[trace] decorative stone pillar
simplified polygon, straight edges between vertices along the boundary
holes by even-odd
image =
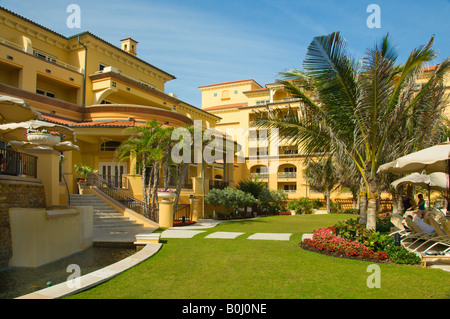
[[[193,222],[198,222],[199,216],[199,199],[195,198],[190,198],[190,208],[192,212],[191,217]]]
[[[59,170],[60,152],[54,150],[54,149],[49,148],[36,147],[31,149],[27,149],[26,152],[33,155],[38,157],[37,162],[37,178],[42,180],[42,184],[44,185],[46,201],[46,206],[49,207],[56,206],[60,205],[59,186]]]
[[[158,199],[162,199],[159,203],[159,222],[160,227],[173,227],[173,202],[172,200],[175,195],[174,193],[162,192],[163,193],[158,193]]]

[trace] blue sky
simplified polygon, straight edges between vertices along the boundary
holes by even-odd
[[[300,68],[308,46],[313,37],[339,30],[348,42],[348,51],[357,58],[363,57],[366,48],[371,47],[388,32],[398,48],[400,62],[404,62],[413,48],[428,43],[431,36],[435,34],[434,48],[440,51],[437,63],[450,56],[450,4],[450,0],[406,1],[355,0],[351,1],[256,0],[119,0],[98,0],[94,1],[80,0],[0,0],[0,5],[66,36],[70,36],[87,30],[113,44],[120,46],[120,38],[131,37],[138,41],[138,57],[178,77],[166,84],[166,92],[178,94],[178,98],[197,107],[201,107],[201,94],[197,87],[210,84],[251,78],[262,85],[278,80],[278,73],[293,67]],[[81,29],[69,28],[65,22],[70,14],[65,11],[71,3],[81,6]],[[366,21],[372,12],[365,12],[369,4],[377,4],[381,10],[381,28],[368,28]]]

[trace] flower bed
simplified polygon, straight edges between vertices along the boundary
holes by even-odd
[[[378,261],[376,262],[389,260],[389,255],[384,252],[375,252],[364,245],[356,241],[353,241],[336,236],[334,227],[328,227],[330,228],[319,229],[315,230],[312,239],[306,239],[299,245],[303,248],[312,248],[320,252],[324,252],[333,255],[351,257],[365,260]]]
[[[196,223],[195,221],[185,220],[184,222],[182,221],[175,221],[173,222],[173,226],[186,226],[191,225]]]

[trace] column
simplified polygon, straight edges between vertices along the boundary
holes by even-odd
[[[37,148],[27,149],[27,153],[38,157],[37,160],[37,178],[42,180],[44,187],[46,199],[46,207],[56,206],[60,205],[59,186],[59,170],[60,152],[53,150],[55,149],[35,147]]]

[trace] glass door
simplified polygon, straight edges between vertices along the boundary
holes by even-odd
[[[122,179],[122,175],[127,173],[127,163],[125,162],[100,162],[99,165],[99,175],[110,184],[116,187],[121,188],[123,187]]]

